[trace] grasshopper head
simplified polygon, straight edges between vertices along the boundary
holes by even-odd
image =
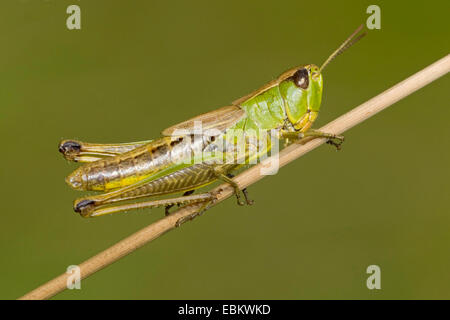
[[[293,76],[293,79],[296,86],[306,91],[307,99],[306,101],[308,110],[311,111],[319,111],[321,104],[322,99],[323,83],[323,79],[319,67],[313,64],[305,66],[297,71]]]
[[[344,41],[327,59],[320,67],[320,68],[313,64],[298,67],[290,70],[281,76],[283,80],[292,80],[296,87],[296,90],[289,90],[286,85],[280,82],[280,88],[293,106],[288,106],[286,112],[289,120],[297,130],[308,130],[316,118],[321,105],[323,85],[322,73],[325,67],[332,61],[364,36],[365,32],[358,34],[363,28],[361,24],[353,33],[353,34]],[[284,88],[288,89],[283,91]]]
[[[322,76],[320,70],[316,65],[311,64],[297,67],[287,71],[279,77],[279,85],[280,93],[286,102],[286,114],[289,121],[297,130],[304,128],[306,126],[310,126],[316,117],[321,105],[323,84]]]

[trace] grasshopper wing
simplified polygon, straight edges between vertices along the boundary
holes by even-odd
[[[211,129],[215,129],[223,132],[234,125],[244,117],[246,113],[243,109],[238,106],[233,105],[220,108],[216,110],[202,114],[188,120],[172,126],[162,131],[162,135],[167,136],[172,136],[176,130],[183,130],[186,134],[194,133],[194,129],[196,129],[201,123],[201,129],[204,131]]]

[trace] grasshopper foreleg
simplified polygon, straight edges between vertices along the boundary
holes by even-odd
[[[298,140],[309,137],[318,138],[323,138],[327,139],[326,143],[335,146],[337,150],[341,150],[341,146],[344,141],[344,137],[345,136],[328,133],[313,129],[309,129],[308,131],[304,132],[289,132],[285,131],[281,133],[281,138],[283,139],[287,139]]]

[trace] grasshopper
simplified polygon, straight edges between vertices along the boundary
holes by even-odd
[[[60,141],[59,150],[67,160],[84,163],[66,178],[67,184],[76,190],[89,191],[99,191],[103,193],[80,198],[74,201],[74,210],[84,217],[95,217],[117,212],[141,208],[165,207],[168,215],[170,206],[203,203],[200,210],[187,219],[191,219],[202,212],[217,198],[211,191],[193,195],[195,190],[219,180],[226,182],[233,186],[239,205],[252,204],[245,189],[240,190],[238,186],[232,179],[232,173],[251,160],[258,160],[271,149],[270,139],[261,133],[270,132],[275,133],[276,139],[291,143],[307,137],[327,139],[327,143],[334,145],[339,149],[345,137],[312,129],[311,127],[318,115],[321,104],[323,85],[322,71],[332,60],[364,36],[362,24],[328,58],[320,67],[310,63],[290,69],[257,90],[235,101],[230,105],[198,116],[170,127],[162,131],[162,138],[130,143],[108,144],[89,143],[73,140]],[[135,202],[129,202],[142,198],[176,194],[183,193],[181,196],[165,199]],[[195,134],[196,123],[201,123],[203,132],[210,130],[209,134]],[[236,141],[243,143],[244,152],[235,147]],[[219,146],[227,145],[225,153],[216,152]],[[235,161],[217,161],[225,155]],[[241,190],[246,200],[241,199]],[[177,223],[183,223],[186,219]]]

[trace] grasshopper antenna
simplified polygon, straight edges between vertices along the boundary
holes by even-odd
[[[319,69],[319,73],[321,73],[324,68],[333,60],[342,53],[349,48],[367,34],[364,32],[362,33],[357,36],[357,35],[363,28],[363,24],[361,24],[341,45],[340,47],[333,52],[321,66]]]

